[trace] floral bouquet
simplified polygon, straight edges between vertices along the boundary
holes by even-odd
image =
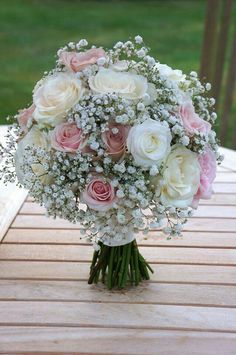
[[[221,162],[215,133],[211,128],[217,116],[213,109],[214,100],[206,94],[211,88],[209,83],[201,84],[195,71],[186,76],[179,70],[175,70],[151,57],[140,36],[136,36],[134,41],[117,42],[112,49],[105,50],[94,46],[88,49],[88,42],[84,39],[76,43],[71,42],[59,50],[55,68],[45,74],[33,90],[33,103],[14,117],[16,122],[7,135],[7,145],[0,148],[5,164],[1,171],[1,177],[6,182],[18,180],[19,185],[25,187],[36,201],[45,206],[48,216],[63,218],[80,226],[82,236],[93,243],[95,249],[90,272],[89,283],[96,283],[101,279],[109,289],[114,287],[123,288],[128,284],[138,285],[141,280],[149,279],[150,266],[138,250],[135,235],[141,232],[148,234],[149,230],[159,228],[164,224],[163,232],[170,237],[180,235],[184,224],[201,198],[208,199],[212,192],[212,185],[216,172],[216,161]]]

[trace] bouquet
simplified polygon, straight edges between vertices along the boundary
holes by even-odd
[[[29,190],[30,195],[39,203],[45,206],[48,216],[58,217],[80,225],[81,235],[93,244],[95,249],[90,271],[89,284],[101,280],[110,288],[123,288],[128,284],[138,285],[141,280],[149,279],[152,268],[139,252],[135,235],[141,232],[147,236],[150,229],[161,229],[169,237],[179,236],[187,219],[198,206],[199,198],[207,199],[211,197],[213,181],[215,177],[217,161],[221,162],[216,136],[212,126],[217,116],[213,109],[215,100],[207,95],[212,86],[208,83],[201,83],[194,71],[187,75],[159,62],[149,55],[149,50],[144,44],[141,36],[136,36],[133,41],[118,42],[109,50],[93,46],[89,48],[86,40],[82,39],[77,43],[71,42],[58,51],[55,68],[45,73],[33,90],[32,104],[14,116],[15,121],[7,136],[7,146],[1,146],[0,151],[5,163],[1,171],[1,178],[6,182],[17,180],[19,185]]]

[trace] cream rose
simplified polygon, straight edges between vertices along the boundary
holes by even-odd
[[[184,81],[186,77],[187,76],[183,74],[181,70],[175,69],[173,69],[169,66],[165,64],[157,63],[156,62],[155,67],[158,69],[161,76],[165,77],[170,80],[176,82]]]
[[[79,100],[83,94],[83,90],[81,82],[74,74],[70,73],[66,73],[60,72],[48,77],[40,86],[36,86],[33,97],[33,101],[36,107],[33,115],[35,119],[41,127],[55,126],[62,121],[66,114],[67,110],[71,109]]]
[[[148,119],[141,124],[132,127],[129,132],[127,140],[127,146],[128,150],[132,155],[137,165],[144,168],[148,168],[154,165],[158,165],[162,163],[166,158],[170,151],[171,133],[168,127],[164,124],[158,121]]]
[[[145,77],[129,72],[120,72],[109,69],[101,68],[96,75],[89,78],[89,85],[91,89],[94,93],[116,93],[128,99],[133,100],[143,98],[146,93],[147,93],[148,87],[147,79]]]
[[[49,146],[48,133],[40,131],[39,127],[33,126],[29,132],[24,136],[24,138],[19,141],[15,155],[14,160],[15,158],[15,169],[18,180],[23,186],[24,182],[24,173],[22,169],[24,162],[24,156],[27,152],[26,147],[29,146],[34,146],[43,148],[48,151]],[[40,177],[40,181],[45,184],[47,184],[51,181],[51,177],[46,174],[42,164],[38,163],[39,164],[33,164],[32,167],[33,172]]]
[[[192,205],[193,198],[197,191],[199,187],[200,181],[200,166],[198,160],[197,154],[191,151],[184,147],[180,146],[181,147],[175,147],[169,155],[167,159],[166,163],[164,167],[163,180],[161,186],[160,199],[163,205],[168,206],[173,206],[181,208],[185,208]]]

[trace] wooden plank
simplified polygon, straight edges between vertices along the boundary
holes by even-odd
[[[213,186],[213,191],[216,193],[223,193],[221,194],[230,193],[234,193],[235,195],[236,191],[236,184],[234,183],[228,184],[230,183],[214,183]]]
[[[236,173],[234,172],[223,172],[221,173],[217,173],[216,177],[215,182],[224,182],[231,183],[236,182]]]
[[[68,263],[39,261],[11,261],[0,261],[0,280],[8,279],[21,280],[25,279],[40,280],[78,280],[87,281],[89,272],[90,263],[86,263],[72,262]],[[236,285],[236,268],[233,266],[217,266],[217,270],[215,265],[211,266],[202,265],[152,264],[152,267],[154,271],[149,282],[185,283],[212,284]]]
[[[235,355],[236,341],[236,335],[228,333],[195,332],[191,331],[152,330],[134,329],[120,329],[83,328],[61,327],[29,327],[21,326],[15,327],[10,326],[6,327],[0,327],[0,335],[1,351],[5,352],[25,352],[35,354],[35,349],[39,349],[43,352],[56,352],[57,355],[63,351],[69,355],[69,351],[79,355],[92,354],[109,355],[113,354],[122,355],[141,355],[145,354],[150,355],[155,355],[159,354],[166,355],[187,355],[191,354],[198,355],[207,355],[211,354],[220,355]]]
[[[23,301],[57,301],[78,302],[127,303],[131,304],[135,303],[146,304],[162,304],[202,306],[229,307],[236,307],[236,286],[202,285],[167,284],[143,282],[139,287],[138,292],[136,287],[128,287],[121,292],[118,290],[108,292],[103,284],[89,286],[85,281],[42,281],[22,280],[18,281],[14,280],[0,280],[0,303],[2,300]]]
[[[221,146],[220,151],[220,153],[224,155],[224,159],[222,163],[222,167],[228,168],[234,171],[236,171],[236,151],[226,148],[222,148]]]
[[[218,173],[217,174],[215,180],[215,182],[236,182],[236,173],[229,171],[231,172],[224,173],[226,172]]]
[[[73,229],[80,230],[80,224],[73,224],[67,221],[60,219],[56,219],[48,218],[42,215],[18,215],[12,224],[11,228],[22,228],[27,229],[25,228],[38,229]],[[208,231],[231,232],[236,232],[236,219],[226,219],[222,218],[214,219],[214,224],[211,218],[203,218],[205,219],[197,218],[190,218],[188,222],[185,227],[185,230],[192,231]]]
[[[229,206],[223,206],[219,208],[219,206],[199,206],[199,207],[194,213],[193,217],[219,217],[232,218],[236,218],[236,204],[235,207]],[[20,211],[19,214],[28,215],[44,215],[46,211],[47,210],[43,207],[33,202],[25,202]]]
[[[218,165],[220,166],[217,166],[217,175],[219,173],[223,173],[221,172],[225,173],[229,173],[234,172],[232,169],[225,167],[221,166],[223,165]]]
[[[236,218],[236,206],[214,206],[216,205],[210,206],[203,205],[198,207],[198,209],[194,211],[193,218],[195,217],[202,218]],[[214,221],[211,222],[214,223]]]
[[[141,233],[136,236],[137,240],[140,245],[161,246],[168,246],[166,247],[175,246],[179,247],[188,246],[193,247],[232,248],[236,248],[236,237],[235,233],[213,232],[183,232],[183,237],[173,238],[169,239],[160,231],[156,232],[152,230],[146,237]],[[83,245],[85,244],[92,245],[83,239],[80,239],[80,231],[74,230],[55,230],[49,229],[45,230],[19,229],[9,229],[4,239],[4,244],[12,243],[15,244],[74,244]]]
[[[215,205],[219,206],[224,205],[231,206],[236,205],[236,194],[218,194],[214,193],[211,198],[212,199],[206,200],[201,200],[200,202],[200,206],[203,205],[211,205],[209,206]]]
[[[0,325],[49,325],[78,326],[85,327],[92,326],[106,328],[122,328],[124,327],[138,329],[142,328],[147,329],[174,329],[215,331],[236,332],[236,309],[205,307],[182,306],[142,304],[126,304],[79,302],[40,302],[40,307],[38,302],[30,301],[25,302],[21,301],[2,301],[0,304]]]
[[[203,264],[207,265],[211,264],[220,265],[236,265],[236,249],[217,249],[195,248],[157,247],[152,247],[154,248],[140,246],[140,251],[149,262],[156,263],[172,263]],[[60,261],[75,261],[90,262],[93,250],[90,246],[66,245],[34,245],[30,244],[26,246],[21,244],[2,244],[0,247],[0,260],[42,260],[49,261],[47,260]]]

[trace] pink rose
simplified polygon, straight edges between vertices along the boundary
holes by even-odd
[[[199,116],[195,111],[193,104],[191,102],[187,102],[181,106],[179,112],[184,127],[187,134],[192,135],[198,132],[207,133],[211,130],[211,126],[209,122],[206,121],[199,117]]]
[[[126,147],[126,140],[128,135],[129,129],[129,127],[124,125],[119,125],[115,123],[113,125],[113,123],[108,126],[109,130],[105,132],[103,132],[101,136],[104,143],[105,144],[107,153],[115,160],[119,159],[124,155]]]
[[[192,205],[193,208],[197,208],[199,201],[199,199],[210,199],[212,194],[212,184],[216,176],[216,158],[214,152],[209,148],[207,148],[204,154],[200,155],[198,158],[201,170],[200,177],[200,185],[198,190],[193,200]]]
[[[83,52],[79,53],[75,52],[70,52],[62,51],[59,55],[59,63],[64,65],[70,69],[75,72],[78,72],[84,69],[88,66],[96,63],[99,58],[104,57],[105,57],[105,51],[101,48],[93,48]]]
[[[118,201],[116,196],[114,187],[110,184],[110,182],[100,175],[96,175],[98,176],[94,176],[90,182],[86,187],[85,191],[82,193],[81,200],[83,203],[87,204],[88,207],[94,210],[101,211],[106,211],[112,208],[114,203],[114,202]]]
[[[70,123],[66,122],[68,123],[62,123],[56,126],[51,133],[51,144],[54,149],[65,152],[74,153],[79,150],[81,151],[85,148],[87,141],[83,134],[82,130],[74,123]]]
[[[30,118],[32,118],[32,115],[35,110],[35,106],[33,103],[31,106],[22,110],[20,110],[17,119],[20,126],[23,130],[26,130],[27,126],[27,124]]]

